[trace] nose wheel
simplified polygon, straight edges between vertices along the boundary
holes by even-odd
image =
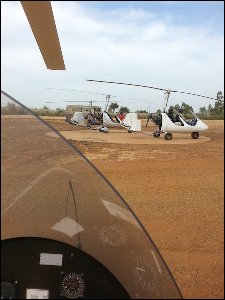
[[[199,133],[197,132],[192,132],[191,135],[192,139],[198,139],[199,135]]]
[[[109,132],[109,129],[108,128],[104,126],[100,126],[99,129],[100,132],[107,133]]]

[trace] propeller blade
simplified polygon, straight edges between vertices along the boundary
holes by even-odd
[[[86,81],[92,82],[109,83],[117,84],[122,85],[134,86],[141,87],[150,88],[164,91],[169,92],[176,92],[186,94],[202,97],[214,100],[218,100],[217,99],[202,95],[186,92],[179,91],[167,89],[165,89],[153,87],[148,86],[144,85],[133,84],[129,83],[115,82],[110,81],[94,80],[88,80]]]
[[[184,94],[192,95],[201,97],[210,99],[214,100],[218,100],[217,99],[202,95],[198,94],[197,94],[186,92],[173,90],[169,90],[172,92],[176,92]]]
[[[105,103],[105,101],[98,101],[92,100],[88,101],[84,100],[85,101],[81,100],[69,100],[67,101],[63,100],[61,101],[47,101],[44,103],[60,103],[64,102],[69,103],[69,102],[74,103],[78,102],[79,103],[83,102],[88,103],[92,103],[90,102],[94,103],[97,102],[101,102]]]
[[[53,13],[50,1],[20,1],[27,18],[30,25],[35,38],[44,60],[47,68],[53,70],[65,70],[65,67],[61,49],[55,22]]]
[[[96,100],[98,101],[92,100],[88,101],[84,100],[86,101],[78,100],[71,100],[67,101],[60,101],[63,102],[72,102],[70,103],[77,102],[85,102],[89,103],[93,102],[91,103],[98,102],[104,102],[105,104],[105,101],[100,101]]]
[[[99,93],[89,91],[85,91],[70,89],[54,88],[45,88],[48,89],[56,90],[71,91],[79,92],[90,93],[100,95],[113,97],[116,98],[121,98],[131,100],[138,101],[142,101],[142,100],[134,98],[125,97],[123,96],[111,95]],[[129,103],[134,103],[133,101],[131,102],[129,100]],[[118,101],[121,102],[128,102],[126,101]],[[156,104],[152,102],[150,102],[153,104]],[[149,104],[149,101],[145,101],[148,102]],[[145,102],[144,100],[143,102]],[[157,103],[156,105],[158,105]]]
[[[107,94],[98,93],[89,91],[83,91],[79,90],[69,89],[55,88],[45,88],[48,89],[58,90],[69,91],[82,92],[96,94],[100,95],[107,96]]]
[[[69,102],[76,102],[80,103],[81,102],[85,102],[90,103],[90,101],[78,101],[80,100],[74,101],[67,101],[61,100],[63,101],[47,101],[44,103],[56,103]]]
[[[142,85],[129,83],[117,82],[108,81],[96,80],[87,80],[85,81],[95,82],[106,83],[110,83],[122,85],[134,86],[141,87],[150,88],[160,90],[167,91],[167,89],[165,89],[153,87]]]
[[[112,95],[110,95],[102,93],[93,92],[89,91],[85,91],[70,89],[65,89],[59,88],[61,89],[57,88],[46,88],[46,89],[61,90],[66,91],[81,92],[94,94],[99,95],[114,97],[115,99],[115,97],[118,98],[123,98],[127,99],[136,100],[138,99],[134,99],[120,96]]]

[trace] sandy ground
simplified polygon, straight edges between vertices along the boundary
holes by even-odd
[[[152,237],[172,272],[179,286],[184,297],[190,299],[203,298],[220,299],[224,298],[224,176],[224,121],[205,121],[210,129],[200,134],[199,140],[193,140],[189,134],[174,134],[172,141],[165,141],[163,137],[155,138],[140,134],[128,133],[123,130],[112,130],[107,134],[97,132],[89,130],[82,136],[80,132],[83,128],[76,129],[72,126],[64,123],[60,120],[48,120],[50,124],[56,128],[76,145],[99,169],[113,184],[132,208]],[[142,130],[150,135],[156,128],[152,124],[146,128],[144,119],[142,125]]]
[[[172,141],[165,141],[163,137],[157,138],[143,134],[128,133],[124,130],[113,130],[106,134],[70,125],[62,119],[45,119],[51,125],[59,131],[87,156],[113,185],[125,199],[148,231],[174,276],[185,299],[198,299],[202,298],[213,299],[224,299],[224,132],[223,121],[207,121],[209,129],[200,135],[199,140],[194,140],[188,135],[174,134]],[[47,131],[46,135],[52,137],[52,146],[59,158],[67,160],[59,149],[53,147],[58,139]],[[18,166],[22,165],[36,156],[40,161],[40,169],[42,165],[38,154],[34,151],[31,157],[23,157]],[[147,135],[156,130],[154,126],[145,127],[145,120],[142,129]],[[51,156],[46,152],[44,157],[45,161],[55,160],[51,151]],[[23,148],[16,150],[23,155]],[[24,140],[24,143],[29,143],[29,140]]]
[[[107,133],[102,133],[97,130],[90,130],[85,129],[77,131],[60,131],[61,134],[67,139],[79,141],[97,142],[115,144],[147,144],[149,145],[154,144],[165,144],[169,142],[161,138],[154,138],[149,131],[135,132],[129,134],[129,137],[127,131],[123,129],[114,129]],[[186,133],[187,134],[175,133],[174,138],[168,143],[172,144],[183,144],[196,143],[210,141],[210,138],[205,136],[201,136],[197,139],[190,138],[190,134]],[[53,132],[49,132],[48,135],[54,137],[58,136]]]

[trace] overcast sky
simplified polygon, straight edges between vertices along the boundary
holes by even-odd
[[[66,71],[47,70],[21,5],[19,1],[1,1],[1,25],[2,43],[1,48],[2,68],[2,90],[8,93],[24,104],[29,107],[42,107],[47,101],[60,101],[53,104],[46,104],[52,108],[67,106],[60,100],[106,101],[104,96],[88,93],[46,89],[50,88],[69,89],[114,95],[119,96],[111,99],[120,105],[129,107],[132,111],[149,108],[149,103],[152,112],[159,108],[163,108],[164,97],[163,92],[157,90],[101,83],[90,83],[85,79],[91,79],[126,82],[195,93],[215,98],[218,91],[224,91],[224,1],[118,1],[53,1],[52,5],[62,50],[66,67]],[[213,100],[180,94],[171,93],[169,105],[186,103],[192,106],[197,113],[200,107],[214,104]],[[132,103],[122,97],[134,98],[138,100]],[[103,107],[103,102],[97,103]]]

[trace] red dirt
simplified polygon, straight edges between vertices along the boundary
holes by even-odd
[[[224,299],[224,186],[224,136],[223,121],[208,121],[209,130],[204,132],[204,136],[210,138],[211,142],[172,144],[160,137],[164,144],[138,145],[128,144],[112,144],[72,141],[80,149],[112,183],[126,200],[152,237],[172,272],[180,288],[184,298],[207,298]],[[126,138],[130,138],[128,132]],[[174,142],[177,135],[174,134]]]
[[[184,297],[189,299],[204,298],[224,299],[224,293],[224,146],[224,134],[223,121],[208,121],[209,129],[201,135],[202,139],[193,141],[189,134],[185,138],[175,134],[172,141],[165,141],[163,137],[157,138],[150,137],[146,144],[133,143],[125,144],[135,137],[128,133],[123,135],[123,143],[109,143],[99,140],[95,142],[91,141],[94,132],[89,130],[89,137],[85,136],[82,141],[75,140],[71,142],[79,148],[97,167],[114,186],[124,198],[148,231],[170,269],[178,284]],[[27,154],[23,153],[26,144],[30,143],[29,137],[24,140],[21,148],[16,147],[16,143],[12,145],[17,156],[21,155],[21,159],[18,163],[18,170],[25,170],[25,163],[27,167],[34,159],[39,162],[39,169],[43,167],[41,159],[48,163],[60,160],[69,160],[71,157],[65,157],[64,152],[55,146],[57,139],[52,137],[51,149],[42,153],[42,158],[34,146],[34,151]],[[63,119],[45,120],[59,131],[77,131],[83,129],[65,123]],[[154,126],[142,127],[150,133],[154,130]],[[109,132],[107,138],[113,135],[121,136],[121,133]],[[98,138],[103,140],[104,134],[98,132]],[[147,138],[141,135],[136,138],[140,141]],[[14,157],[7,162],[9,167]],[[15,127],[14,139],[16,140],[16,129],[20,129]],[[10,193],[15,192],[11,188]],[[31,178],[27,178],[28,183]],[[42,142],[44,146],[45,139]]]

